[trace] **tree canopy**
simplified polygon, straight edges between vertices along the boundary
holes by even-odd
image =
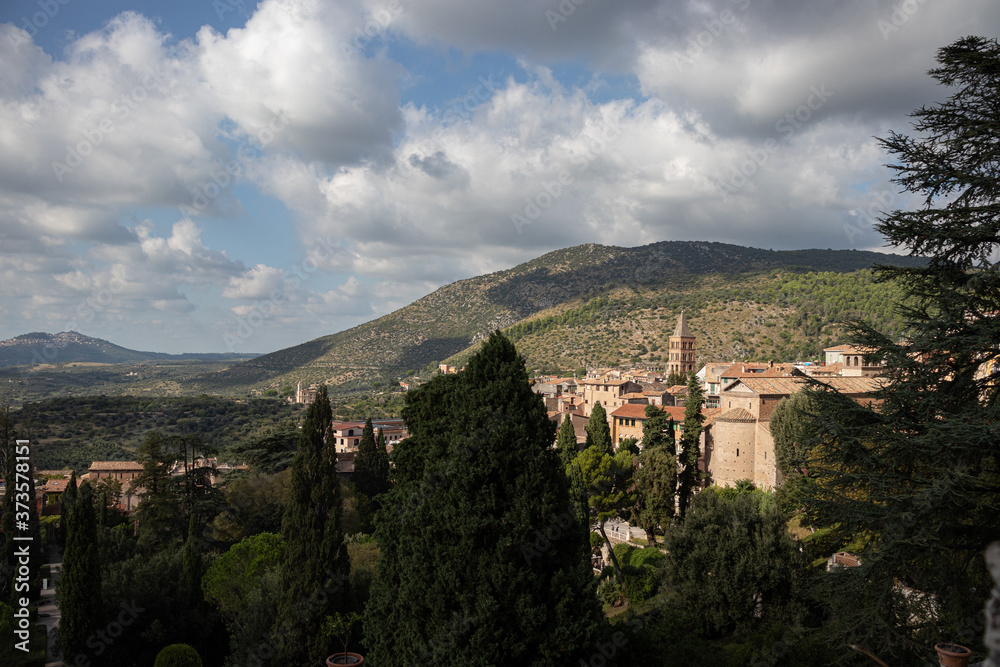
[[[458,375],[440,376],[408,394],[404,413],[411,435],[395,449],[396,483],[376,517],[376,534],[381,555],[363,623],[371,661],[390,666],[436,661],[468,665],[515,664],[568,664],[590,653],[601,621],[583,528],[570,508],[568,482],[552,444],[556,431],[540,398],[531,392],[523,361],[509,340],[494,332]]]
[[[804,463],[814,481],[804,499],[809,522],[828,529],[843,544],[855,539],[863,566],[851,577],[841,577],[829,596],[840,615],[834,627],[842,646],[856,644],[891,662],[925,658],[938,638],[959,635],[963,621],[981,610],[991,583],[982,559],[983,550],[1000,532],[1000,480],[997,395],[1000,390],[1000,273],[995,257],[1000,244],[1000,162],[996,158],[1000,137],[1000,46],[995,39],[967,37],[939,50],[931,77],[951,91],[949,99],[912,111],[914,137],[894,132],[880,142],[893,157],[894,183],[921,198],[918,209],[889,211],[876,225],[891,245],[929,259],[922,267],[878,267],[878,280],[898,283],[909,297],[899,309],[907,330],[902,340],[855,321],[851,342],[864,352],[868,364],[885,364],[884,387],[875,394],[873,404],[855,402],[822,387],[807,389],[816,409],[805,433],[815,444]]]

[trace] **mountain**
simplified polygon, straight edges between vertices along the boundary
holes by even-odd
[[[288,384],[326,382],[335,392],[369,389],[374,382],[391,381],[410,370],[419,371],[446,359],[460,360],[493,329],[505,329],[524,342],[530,368],[548,364],[567,369],[598,361],[627,360],[654,361],[649,346],[617,350],[607,328],[631,322],[630,308],[642,310],[647,318],[655,318],[660,330],[674,329],[671,319],[687,301],[695,308],[725,309],[717,299],[727,298],[734,312],[740,311],[740,322],[717,322],[716,327],[732,329],[742,343],[720,330],[714,336],[727,336],[725,344],[711,345],[696,316],[688,319],[706,345],[699,343],[699,353],[746,357],[760,352],[745,341],[746,318],[759,321],[755,328],[765,332],[764,319],[775,322],[789,312],[788,295],[780,292],[782,280],[812,275],[810,293],[817,300],[834,275],[859,273],[851,283],[853,290],[893,299],[893,293],[876,289],[867,270],[874,264],[917,265],[922,259],[855,250],[814,250],[774,251],[709,242],[661,242],[633,248],[587,244],[554,251],[513,268],[452,283],[394,312],[354,328],[251,359],[197,379],[206,390],[223,391],[274,388]],[[574,348],[534,359],[527,329],[547,318],[546,331],[564,330],[569,321],[586,340],[576,340]],[[756,293],[763,284],[780,291],[766,309]],[[805,323],[816,328],[816,318],[832,315],[818,307],[806,315]],[[866,315],[866,308],[833,308],[838,313]],[[837,331],[827,328],[824,335],[835,336]],[[602,343],[609,347],[606,354],[598,349]],[[821,321],[818,332],[828,325]]]
[[[101,339],[87,336],[74,331],[53,334],[38,332],[25,334],[0,342],[0,367],[50,363],[105,363],[109,364],[138,363],[153,361],[180,361],[193,360],[218,361],[244,359],[255,355],[249,354],[211,353],[198,354],[192,353],[176,355],[171,354],[130,350]]]

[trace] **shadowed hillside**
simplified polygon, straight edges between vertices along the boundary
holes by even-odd
[[[554,251],[515,268],[452,283],[390,314],[347,330],[237,364],[225,370],[198,378],[205,390],[226,391],[268,388],[298,382],[328,382],[336,392],[369,389],[373,382],[391,380],[411,369],[420,369],[464,351],[496,328],[505,329],[545,311],[563,309],[624,290],[668,291],[684,285],[691,289],[696,279],[714,276],[717,284],[736,283],[743,277],[781,269],[792,271],[852,272],[871,267],[874,263],[915,264],[917,259],[879,253],[850,250],[771,251],[718,243],[688,242],[662,242],[635,248],[621,248],[590,244]]]

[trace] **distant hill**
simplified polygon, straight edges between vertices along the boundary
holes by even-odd
[[[220,361],[245,359],[256,355],[250,354],[210,353],[190,353],[178,355],[130,350],[101,339],[71,331],[54,334],[39,332],[25,334],[0,342],[0,367],[50,363],[107,363],[111,364],[138,363],[153,361],[177,361],[191,360]]]
[[[274,388],[288,384],[326,382],[335,391],[369,390],[373,383],[391,381],[410,370],[419,371],[446,359],[461,360],[493,329],[505,329],[514,336],[532,368],[568,369],[590,363],[622,361],[657,362],[660,356],[649,349],[673,330],[675,314],[688,303],[701,354],[748,358],[782,350],[788,354],[801,351],[788,344],[797,338],[785,332],[785,316],[799,317],[795,297],[783,283],[793,278],[817,307],[805,313],[804,328],[815,331],[813,346],[837,334],[822,318],[836,315],[871,314],[871,308],[844,304],[823,310],[823,303],[841,301],[840,289],[850,289],[851,300],[876,298],[871,306],[889,312],[897,296],[889,286],[875,286],[866,270],[875,264],[918,265],[921,259],[855,250],[815,250],[773,251],[709,242],[661,242],[634,248],[586,244],[552,252],[508,270],[459,281],[443,287],[397,311],[357,327],[249,360],[197,379],[204,390],[221,391]],[[718,316],[711,332],[698,330],[703,309],[717,314],[732,310],[732,317]],[[649,320],[637,340],[623,340],[616,329],[635,329],[639,317]],[[774,327],[772,345],[757,341],[758,333],[768,333],[767,321]],[[835,276],[863,272],[844,282]]]

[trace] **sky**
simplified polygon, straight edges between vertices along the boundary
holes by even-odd
[[[919,205],[896,190],[879,137],[911,130],[908,113],[950,95],[927,75],[938,49],[968,35],[999,36],[1000,4],[994,0],[460,0],[221,0],[5,0],[0,5],[0,340],[33,331],[77,331],[135,349],[168,352],[269,352],[342,330],[391,312],[450,282],[514,266],[555,249],[590,243],[631,247],[666,240],[704,240],[775,249],[826,248],[884,249],[873,223],[881,211]]]

